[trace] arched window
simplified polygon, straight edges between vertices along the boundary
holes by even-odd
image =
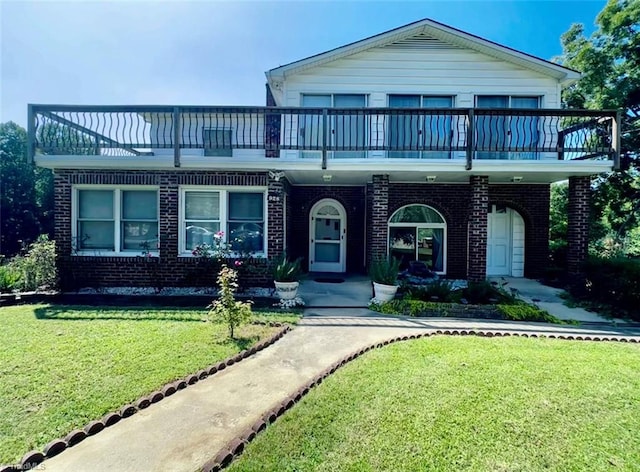
[[[401,267],[406,267],[412,261],[416,260],[424,262],[431,270],[440,273],[446,273],[446,223],[442,215],[429,206],[418,204],[403,207],[394,212],[389,221],[389,255],[401,259]]]

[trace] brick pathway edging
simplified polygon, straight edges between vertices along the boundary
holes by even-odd
[[[140,410],[160,401],[176,392],[185,388],[253,355],[276,342],[291,330],[291,326],[283,322],[255,322],[254,324],[283,328],[266,340],[210,366],[195,373],[167,384],[148,395],[141,397],[133,403],[125,405],[117,411],[105,414],[101,419],[92,421],[83,428],[73,430],[63,438],[56,439],[45,445],[43,451],[33,450],[24,454],[19,464],[14,465],[0,466],[0,472],[14,472],[28,470],[36,467],[46,459],[50,458],[79,443],[88,437],[96,434],[108,427],[117,423],[121,420],[132,416]]]
[[[269,425],[273,423],[288,410],[309,393],[311,389],[321,384],[323,380],[340,368],[367,352],[375,348],[380,348],[393,343],[438,335],[464,336],[471,335],[485,337],[523,337],[586,341],[598,341],[632,343],[640,343],[639,339],[633,337],[617,336],[578,335],[572,334],[542,334],[525,332],[515,333],[497,330],[484,330],[480,329],[460,330],[439,329],[428,332],[417,334],[399,336],[375,343],[360,349],[334,363],[265,414],[249,428],[231,441],[200,469],[204,472],[218,472],[230,465],[232,461],[243,453],[246,445],[250,442]]]

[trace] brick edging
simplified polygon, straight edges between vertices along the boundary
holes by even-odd
[[[200,470],[204,472],[219,472],[228,466],[232,461],[243,453],[246,446],[252,440],[269,425],[273,423],[288,410],[309,393],[311,389],[321,384],[324,379],[343,366],[369,351],[375,348],[380,348],[398,342],[441,335],[456,336],[506,337],[544,338],[565,340],[640,343],[639,339],[632,337],[565,334],[545,334],[522,332],[515,333],[498,330],[473,329],[467,330],[442,330],[438,329],[431,332],[393,337],[386,340],[371,344],[352,353],[333,363],[319,374],[281,402],[275,407],[267,412],[256,422],[231,441],[211,459],[204,464]]]
[[[19,464],[0,466],[0,472],[14,472],[32,469],[40,464],[46,459],[52,458],[67,449],[81,442],[89,436],[93,436],[106,428],[115,424],[121,420],[132,416],[139,411],[146,408],[183,389],[217,373],[251,356],[273,344],[291,330],[291,326],[287,324],[278,322],[258,321],[252,324],[283,328],[266,340],[258,343],[230,357],[182,378],[166,384],[157,390],[129,404],[125,405],[116,411],[107,413],[100,419],[89,422],[84,428],[71,431],[63,438],[54,439],[45,446],[42,452],[35,449],[24,454]]]

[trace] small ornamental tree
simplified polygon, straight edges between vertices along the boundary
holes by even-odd
[[[209,312],[209,321],[220,321],[228,325],[230,338],[234,340],[234,329],[252,318],[252,312],[251,301],[243,302],[235,300],[235,293],[238,287],[237,276],[237,271],[228,267],[224,263],[218,275],[217,280],[219,288],[219,298],[212,303]]]

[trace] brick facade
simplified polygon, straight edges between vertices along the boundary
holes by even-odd
[[[471,196],[469,204],[468,237],[468,248],[467,277],[469,281],[478,282],[486,279],[487,257],[488,217],[489,193],[488,176],[470,176],[470,188]]]
[[[211,286],[216,274],[198,258],[178,257],[179,215],[179,185],[227,186],[256,186],[268,188],[269,195],[280,195],[279,199],[267,199],[267,210],[272,217],[267,216],[268,233],[267,248],[269,255],[279,255],[282,251],[282,235],[284,231],[284,197],[284,183],[269,180],[268,173],[260,172],[154,171],[132,171],[56,170],[55,175],[55,235],[62,289],[70,289],[78,287],[121,286]],[[71,204],[72,186],[80,184],[97,185],[148,185],[157,186],[159,190],[159,258],[149,258],[131,256],[73,256],[71,230],[73,222]],[[252,273],[245,271],[241,275],[246,283],[260,285],[269,284],[271,278],[263,269]],[[264,262],[255,262],[259,266],[264,267]]]
[[[292,186],[289,198],[290,203],[289,218],[291,229],[288,233],[288,240],[289,252],[292,257],[302,257],[304,261],[304,267],[308,269],[309,248],[310,244],[309,223],[310,211],[315,203],[325,198],[334,199],[343,205],[347,214],[347,245],[346,249],[347,255],[346,266],[347,272],[360,273],[364,271],[365,243],[364,229],[365,221],[364,217],[365,211],[365,186]]]
[[[59,266],[64,287],[85,286],[188,286],[211,285],[216,275],[198,259],[179,256],[179,188],[183,185],[226,186],[254,186],[267,188],[267,249],[270,256],[278,256],[285,250],[292,257],[302,257],[307,267],[309,251],[309,212],[315,203],[324,198],[337,199],[347,211],[347,272],[361,273],[373,256],[387,256],[388,218],[400,207],[417,203],[431,206],[443,215],[447,224],[447,277],[484,279],[486,272],[487,209],[489,204],[504,204],[518,211],[525,221],[525,277],[536,277],[542,274],[546,265],[548,248],[549,185],[519,184],[490,185],[485,177],[472,177],[470,184],[390,183],[387,175],[376,175],[367,186],[292,186],[284,176],[277,180],[266,172],[136,171],[60,170],[55,172],[56,238]],[[141,257],[113,256],[72,256],[71,228],[72,224],[72,186],[77,184],[104,185],[151,185],[159,188],[160,257],[149,260]],[[589,178],[571,179],[570,228],[580,229],[569,233],[572,267],[576,272],[586,253]],[[244,275],[246,283],[270,284],[270,275],[258,272]]]
[[[389,210],[390,185],[388,175],[374,175],[372,180],[370,201],[371,203],[368,214],[369,221],[368,226],[368,230],[370,231],[367,262],[371,262],[372,259],[385,257],[387,256],[388,236],[388,220],[390,215]]]
[[[568,252],[567,257],[568,273],[571,284],[577,285],[581,284],[583,276],[582,271],[582,264],[587,256],[588,252],[589,230],[590,198],[590,187],[591,179],[588,177],[569,177],[568,225]]]

